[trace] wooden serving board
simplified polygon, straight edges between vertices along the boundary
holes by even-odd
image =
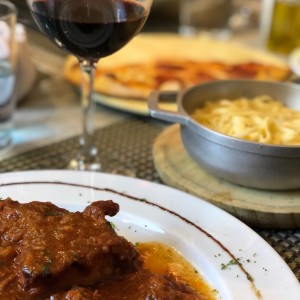
[[[181,140],[179,125],[176,124],[169,127],[158,136],[154,144],[153,151],[154,160],[156,168],[163,181],[169,185],[197,196],[214,204],[227,211],[252,227],[284,229],[300,228],[300,190],[284,191],[270,191],[253,189],[247,188],[232,184],[209,174],[203,169],[189,156],[184,147]]]

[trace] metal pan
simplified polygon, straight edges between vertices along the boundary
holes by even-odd
[[[272,82],[249,80],[224,80],[215,81],[195,86],[179,93],[154,92],[149,96],[148,103],[151,116],[163,120],[180,124],[182,141],[187,151],[194,160],[205,169],[215,176],[236,184],[253,188],[273,190],[280,190],[300,188],[300,146],[282,146],[257,143],[231,137],[206,128],[192,119],[191,115],[195,109],[201,107],[206,100],[215,101],[223,98],[234,99],[241,97],[251,98],[266,94],[282,102],[287,106],[294,109],[300,110],[300,85],[289,83]],[[172,98],[177,101],[178,108],[177,112],[166,111],[159,108],[159,100]]]

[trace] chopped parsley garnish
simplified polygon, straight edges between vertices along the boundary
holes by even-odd
[[[58,211],[54,211],[51,209],[47,207],[44,209],[44,216],[48,217],[51,216],[58,216],[60,213]]]
[[[253,277],[248,273],[245,275],[247,275],[247,279],[250,281],[254,281]]]
[[[112,222],[110,222],[111,227],[114,229],[116,229],[116,225]]]
[[[43,267],[43,275],[45,276],[49,275],[50,272],[49,271],[50,266],[52,263],[53,262],[50,257],[48,257],[46,262]]]
[[[80,257],[79,253],[78,253],[74,251],[72,251],[72,255],[74,259],[74,260],[79,261]]]
[[[234,259],[231,260],[227,263],[226,264],[222,263],[221,265],[221,269],[224,270],[228,268],[229,266],[238,264],[238,260]]]
[[[138,247],[140,243],[138,242],[136,242],[134,246],[137,247]]]
[[[47,249],[43,249],[42,254],[45,256],[46,260],[46,261],[43,267],[43,276],[47,276],[50,272],[49,273],[49,268],[53,261],[52,260],[50,257]]]

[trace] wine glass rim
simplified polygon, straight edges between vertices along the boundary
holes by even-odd
[[[13,15],[17,15],[18,11],[17,7],[11,2],[10,1],[2,0],[0,2],[0,7],[3,6],[7,7],[8,9],[7,13],[6,13],[2,15],[0,13],[0,20],[6,19],[9,16]]]

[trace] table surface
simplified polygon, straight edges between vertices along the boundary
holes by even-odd
[[[79,135],[81,131],[81,110],[78,91],[63,79],[62,72],[66,55],[55,47],[42,35],[32,28],[27,28],[28,45],[31,56],[37,70],[37,76],[34,86],[26,96],[18,104],[14,117],[15,128],[13,134],[14,142],[13,147],[0,152],[0,172],[35,169],[56,168],[65,168],[64,158],[57,157],[65,150],[72,151],[75,141],[73,137]],[[161,182],[155,170],[151,153],[151,144],[143,147],[142,139],[147,138],[147,143],[152,142],[155,136],[168,125],[148,118],[134,117],[127,113],[97,105],[95,115],[95,127],[99,130],[107,130],[107,143],[111,142],[108,138],[112,132],[119,132],[120,139],[125,134],[129,134],[140,127],[140,141],[136,139],[130,142],[139,144],[140,158],[144,158],[143,169],[135,158],[136,152],[119,154],[124,156],[123,161],[130,160],[138,170],[137,177],[157,182]],[[272,245],[286,261],[300,280],[300,230],[291,231],[261,230],[257,232]],[[239,36],[235,39],[245,41],[253,46],[257,40],[252,33],[244,35],[243,39]],[[104,145],[99,142],[100,147]],[[285,249],[282,244],[286,245]]]

